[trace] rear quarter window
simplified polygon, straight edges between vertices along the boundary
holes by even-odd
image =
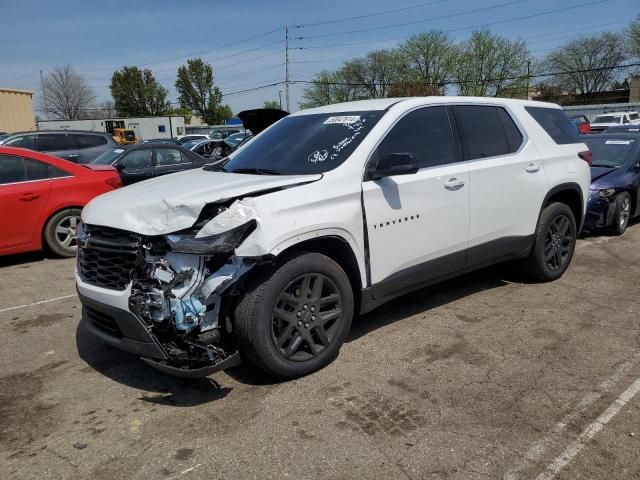
[[[525,106],[525,109],[553,140],[556,144],[563,145],[565,144],[580,143],[576,127],[570,122],[563,110],[552,108]]]
[[[69,138],[67,134],[38,134],[38,150],[44,152],[55,151],[59,151],[70,150],[75,148]]]
[[[82,149],[91,148],[106,145],[107,141],[106,138],[100,135],[78,134],[74,134],[72,135],[74,143],[77,145],[77,148]]]

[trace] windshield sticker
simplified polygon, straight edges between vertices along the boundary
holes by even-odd
[[[634,141],[632,140],[608,140],[604,143],[607,145],[629,145]]]
[[[310,154],[308,158],[308,161],[315,164],[319,162],[323,162],[327,159],[328,155],[328,154],[327,150],[324,150],[320,151],[316,151]]]
[[[336,124],[347,125],[355,123],[360,121],[360,116],[333,116],[326,119],[322,124]]]
[[[119,154],[120,153],[124,152],[124,149],[115,149],[114,152]]]

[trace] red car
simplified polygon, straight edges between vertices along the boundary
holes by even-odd
[[[0,145],[0,255],[4,255],[36,250],[45,247],[54,254],[67,257],[75,255],[75,227],[78,223],[83,206],[96,196],[120,187],[122,183],[116,169],[108,166],[81,165],[26,149],[13,147],[4,147]]]

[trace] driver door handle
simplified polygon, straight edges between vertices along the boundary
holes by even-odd
[[[40,198],[40,195],[39,195],[32,193],[26,193],[19,198],[23,201],[31,201]]]
[[[453,191],[457,190],[461,188],[466,184],[463,180],[456,178],[452,178],[443,184],[447,190]]]

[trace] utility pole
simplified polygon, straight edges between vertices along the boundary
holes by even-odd
[[[279,107],[282,111],[282,90],[280,90],[278,91],[279,99]]]
[[[529,100],[529,91],[530,73],[531,61],[527,61],[527,70],[526,89],[526,100]]]
[[[290,113],[290,104],[289,83],[289,45],[288,26],[285,26],[285,93],[286,111]]]
[[[45,115],[47,115],[47,119],[49,118],[48,115],[48,107],[47,96],[45,93],[44,83],[43,78],[43,74],[42,70],[39,70],[40,80],[43,99],[43,104],[45,112]]]

